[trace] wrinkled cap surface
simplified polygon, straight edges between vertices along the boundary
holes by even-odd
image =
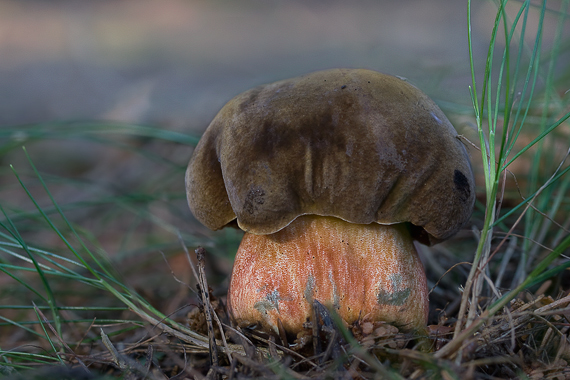
[[[419,90],[402,79],[373,71],[360,69],[332,69],[257,87],[238,95],[225,105],[210,124],[196,148],[190,161],[186,176],[187,195],[190,208],[197,219],[211,229],[219,229],[236,219],[240,228],[254,234],[270,234],[281,230],[300,215],[309,214],[338,217],[348,222],[366,224],[374,222],[382,224],[411,223],[413,236],[424,243],[432,244],[450,237],[470,218],[475,199],[474,180],[467,152],[453,127],[438,106]]]

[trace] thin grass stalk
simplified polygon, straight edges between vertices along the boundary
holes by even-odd
[[[84,250],[88,253],[90,257],[105,274],[109,277],[114,277],[109,271],[106,266],[102,265],[95,255],[92,254],[71,224],[67,219],[55,200],[52,195],[42,177],[39,173],[36,167],[32,161],[24,146],[23,149],[30,165],[52,203],[65,223],[71,231]],[[102,280],[99,276],[87,263],[83,258],[72,246],[66,238],[59,231],[39,206],[25,186],[16,172],[14,170],[14,173],[22,186],[39,211],[52,229],[58,233],[59,237],[81,262],[97,279]]]
[[[136,313],[140,316],[146,313],[129,298],[132,298],[148,310],[158,314],[161,319],[166,317],[153,308],[144,300],[132,295],[126,287],[118,282],[115,283],[121,285],[122,290],[127,292],[126,295],[120,292],[100,275],[95,269],[91,267],[69,242],[51,220],[43,211],[35,199],[21,180],[16,171],[14,170],[15,175],[30,199],[49,225],[68,248],[78,259],[81,263],[97,279],[92,281],[96,281]],[[85,245],[79,235],[75,233],[76,237],[80,243],[93,260],[97,263],[99,267],[105,270],[99,262]],[[35,166],[33,166],[36,174],[40,180],[53,203],[55,207],[59,209],[57,203],[47,188]],[[74,232],[73,227],[61,211],[62,217],[69,228]],[[201,341],[202,336],[192,332],[192,335],[195,335],[194,339]],[[114,276],[106,270],[106,274],[110,279]],[[26,247],[24,240],[20,241],[22,247]],[[54,300],[53,312],[57,315]],[[38,273],[43,276],[43,271]],[[30,158],[30,163],[33,164]]]
[[[56,330],[60,333],[61,329],[60,315],[56,308],[56,303],[54,294],[42,268],[41,267],[23,239],[15,225],[14,225],[0,204],[0,208],[10,226],[10,228],[0,221],[0,226],[7,230],[21,246],[27,254],[34,266],[40,278],[46,292],[47,297],[40,297],[47,302],[53,314],[56,326]],[[23,283],[23,280],[18,282]],[[40,293],[34,292],[38,295]]]
[[[568,188],[570,184],[570,177],[564,177],[563,181],[561,181],[557,190],[559,191],[558,195],[552,198],[552,203],[547,214],[535,239],[534,240],[538,242],[543,242],[546,238],[552,226],[554,218],[558,213],[563,202]],[[531,248],[528,254],[529,264],[526,269],[527,273],[532,268],[532,264],[535,260],[541,248],[541,244],[534,244]],[[561,229],[563,229],[561,225]]]
[[[524,41],[530,6],[530,0],[526,0],[521,7],[516,19],[511,28],[511,34],[508,43],[510,44],[512,40],[516,35],[516,27],[520,21],[520,16],[524,13],[522,21],[520,36],[518,40],[518,45],[517,58],[515,62],[514,76],[512,83],[511,92],[513,101],[512,105],[507,105],[510,109],[508,114],[509,118],[508,121],[510,121],[510,116],[513,111],[514,105],[514,96],[521,68],[522,56],[525,46]],[[516,141],[521,133],[524,120],[518,125],[518,119],[521,113],[524,96],[526,93],[527,83],[526,81],[519,97],[517,110],[514,114],[514,119],[512,122],[512,128],[514,133],[510,133],[507,142],[507,148],[504,157],[508,157],[511,151],[514,147]],[[506,169],[506,167],[502,167],[500,170]],[[507,120],[504,124],[508,126]],[[524,111],[528,111],[527,107]]]
[[[541,139],[537,144],[537,148],[532,160],[529,172],[528,191],[531,192],[539,186],[540,177],[539,173],[541,166],[541,162],[545,155],[543,147],[545,139]],[[526,240],[523,243],[521,259],[513,280],[513,285],[518,285],[525,277],[527,273],[526,269],[530,263],[528,251],[532,248],[530,241]],[[525,222],[524,226],[525,230],[524,234],[534,240],[541,223],[542,219],[538,216],[534,210],[530,210],[525,216]],[[540,46],[542,41],[542,29],[546,5],[544,0],[538,27],[537,35],[535,41],[534,50],[536,53],[535,78],[538,78],[539,66],[539,60],[541,52]],[[546,125],[541,122],[540,132],[545,131]]]
[[[1,271],[22,285],[27,289],[33,293],[49,305],[49,301],[38,291],[32,287],[24,280],[20,278],[5,268],[11,269],[15,266],[1,265],[0,266],[0,271]],[[15,267],[16,269],[20,269],[19,267]],[[37,272],[37,269],[33,271]]]
[[[84,265],[65,257],[34,248],[28,247],[31,252],[52,264],[60,270],[57,270],[47,265],[40,263],[37,264],[45,270],[45,274],[49,275],[73,279],[77,281],[100,289],[104,289],[104,287],[98,279],[87,278],[75,271],[62,265],[51,259],[54,258],[79,267],[83,269],[87,269]],[[5,271],[5,269],[15,269],[21,271],[36,271],[35,269],[14,265],[0,263],[0,270]],[[32,263],[31,259],[26,259],[25,257],[14,252],[0,247],[1,250],[22,261]],[[41,294],[34,290],[24,281],[19,279],[11,273],[5,272],[26,287],[37,294],[41,298],[47,302]],[[101,278],[105,278],[109,281],[118,285],[122,285],[116,278],[108,277],[103,273],[96,271]],[[7,245],[19,248],[24,248],[18,243],[6,243]],[[56,306],[57,310],[61,308]]]
[[[493,231],[491,225],[495,218],[499,204],[497,197],[501,172],[496,170],[497,157],[500,161],[507,132],[507,128],[503,128],[499,156],[496,156],[496,136],[504,74],[506,69],[506,88],[505,93],[506,103],[508,103],[509,93],[508,89],[510,73],[509,48],[509,37],[507,21],[505,10],[506,0],[499,4],[488,55],[485,75],[484,86],[487,96],[487,111],[489,135],[486,146],[486,151],[481,153],[489,156],[488,171],[485,176],[486,180],[487,197],[485,225],[477,252],[465,289],[469,289],[464,301],[467,306],[467,301],[470,291],[471,297],[466,326],[469,326],[476,316],[478,311],[479,299],[485,280],[481,274],[485,273],[490,254]],[[491,79],[493,56],[495,48],[496,39],[501,19],[503,25],[506,42],[497,82],[494,109],[491,89],[492,85]],[[485,136],[481,123],[478,127],[480,139],[484,140]],[[486,102],[482,101],[481,106],[481,114]],[[508,114],[508,107],[504,110]],[[476,91],[473,96],[477,98]],[[484,99],[484,92],[481,98]]]
[[[508,36],[505,45],[505,51],[503,56],[503,60],[506,64],[507,69],[505,91],[505,96],[506,100],[504,107],[503,137],[500,145],[501,150],[499,156],[504,157],[508,156],[508,149],[510,146],[510,142],[516,140],[516,134],[511,132],[509,127],[515,101],[515,87],[517,82],[520,69],[520,65],[524,44],[519,42],[516,60],[514,66],[514,73],[511,80],[510,47],[512,42],[516,35],[516,28],[520,21],[524,13],[521,36],[526,28],[526,23],[528,16],[529,0],[526,0],[521,6],[517,14],[511,23],[511,30],[507,33],[508,26],[506,17],[504,18],[505,36]],[[513,130],[516,125],[516,121],[513,124]],[[505,169],[499,168],[500,173]],[[505,147],[507,152],[505,152]]]
[[[483,83],[482,104],[478,105],[478,98],[474,78],[471,38],[471,28],[468,29],[468,35],[473,84],[472,97],[481,144],[487,195],[487,205],[485,219],[473,265],[466,283],[461,305],[459,318],[453,340],[435,355],[438,357],[454,356],[461,347],[464,341],[470,337],[485,321],[497,312],[522,290],[534,283],[537,278],[543,276],[547,268],[570,244],[570,237],[566,237],[530,274],[522,279],[521,284],[484,311],[473,323],[469,324],[478,306],[475,295],[472,296],[468,322],[465,330],[461,332],[463,315],[467,307],[467,294],[470,290],[474,293],[480,290],[471,280],[483,271],[479,264],[486,265],[481,261],[489,247],[488,242],[492,232],[492,227],[500,221],[494,221],[494,210],[500,173],[515,159],[507,160],[508,154],[520,132],[522,124],[511,139],[507,137],[509,126],[505,123],[498,157],[494,156],[494,134],[497,128],[499,100],[501,90],[502,66],[499,76],[495,109],[492,108],[490,92],[486,92],[491,83],[492,51],[497,31],[498,20],[504,13],[504,0],[499,6],[491,39]],[[547,1],[543,1],[541,11],[539,26],[524,86],[525,93],[530,83],[530,93],[521,124],[523,123],[530,108],[530,104],[539,72],[538,65],[540,58],[540,47],[542,40],[542,28]],[[550,133],[553,129],[561,124],[569,116],[567,115],[549,128],[545,128],[533,142],[522,149],[515,158],[519,156]],[[531,202],[538,194],[557,180],[568,171],[568,167],[559,174],[560,166],[549,181],[545,184],[523,203]],[[489,128],[489,141],[485,137],[480,117],[483,113],[485,99],[487,99],[487,112]],[[506,102],[504,120],[508,120],[513,105],[509,103],[508,90],[505,95]],[[508,52],[506,49],[502,65],[506,64],[508,73]],[[516,64],[515,73],[518,73],[521,49],[519,49],[519,58]],[[499,171],[494,172],[495,158],[499,166]],[[512,33],[506,35],[507,49]],[[468,14],[468,23],[471,23],[471,14],[469,9]],[[520,107],[521,101],[515,119],[520,115]],[[560,266],[547,271],[560,270]],[[522,8],[517,15],[517,21],[522,12]],[[508,150],[504,150],[505,144],[509,145]],[[524,23],[526,23],[527,8],[525,14]],[[528,1],[523,6],[528,8]],[[560,17],[560,24],[564,17]],[[470,10],[470,0],[468,4]]]
[[[550,100],[553,96],[554,90],[554,68],[559,54],[562,37],[564,22],[567,15],[569,0],[564,0],[560,6],[560,12],[553,43],[553,48],[551,52],[546,79],[543,108],[541,115],[541,131],[546,130],[549,117]],[[554,202],[550,207],[549,217],[540,219],[540,228],[536,228],[536,235],[531,236],[532,239],[540,242],[544,241],[551,224],[552,219],[557,212],[564,196],[566,188],[570,179],[566,177],[559,189],[559,193]],[[539,249],[539,245],[534,245],[530,250],[527,257],[528,260],[526,264],[525,273],[529,271],[532,266]],[[543,197],[543,205],[550,204],[551,196]],[[547,149],[546,152],[554,152],[554,149]],[[535,156],[535,162],[541,159]],[[543,144],[544,140],[538,143]],[[541,149],[539,148],[538,153]]]
[[[497,219],[492,225],[492,227],[496,226],[504,222],[507,218],[511,216],[522,208],[526,206],[528,202],[532,199],[538,194],[539,190],[537,190],[529,196],[516,206],[504,214],[497,218]],[[570,167],[567,167],[562,170],[555,176],[551,180],[546,188],[552,184],[557,183],[564,175],[570,171]]]
[[[480,237],[477,249],[469,275],[464,287],[460,307],[458,321],[455,328],[454,337],[458,336],[463,327],[464,317],[467,310],[476,274],[481,268],[479,266],[484,255],[490,251],[490,240],[492,236],[490,226],[494,220],[496,191],[495,181],[490,180],[496,178],[495,172],[494,151],[494,139],[487,138],[483,129],[481,115],[483,115],[485,94],[491,78],[492,57],[498,28],[506,0],[502,1],[498,12],[495,21],[489,49],[483,83],[482,101],[479,106],[475,75],[472,44],[471,15],[471,0],[468,0],[468,42],[472,79],[471,96],[474,108],[481,149],[486,190],[486,208],[484,225]],[[477,293],[473,292],[475,300],[477,297]],[[471,306],[476,310],[476,305]],[[492,135],[494,138],[494,131]]]
[[[54,352],[61,365],[65,365],[62,358],[58,355],[58,351],[55,346],[55,345],[45,327],[44,322],[39,314],[37,309],[34,309],[34,310],[46,339],[49,343],[52,349],[52,352]]]
[[[483,91],[481,95],[481,104],[478,103],[478,96],[475,80],[472,50],[471,13],[471,2],[468,0],[468,38],[472,79],[471,97],[473,102],[480,140],[486,191],[486,209],[485,218],[473,264],[465,285],[460,307],[459,318],[454,335],[456,339],[463,326],[463,320],[470,298],[471,302],[468,313],[467,328],[476,315],[478,306],[478,295],[482,288],[483,278],[479,276],[488,262],[487,258],[489,254],[493,226],[499,222],[495,220],[497,193],[501,173],[514,159],[509,160],[506,164],[508,154],[520,132],[522,125],[511,138],[508,133],[509,128],[508,123],[513,104],[510,95],[515,91],[509,89],[509,45],[514,34],[516,24],[520,19],[524,8],[523,31],[526,25],[529,2],[525,2],[519,11],[509,33],[506,22],[505,7],[506,1],[502,0],[499,4],[488,52],[483,82]],[[542,40],[542,29],[546,6],[546,0],[542,4],[538,31],[526,77],[523,93],[527,91],[530,82],[530,93],[521,123],[523,124],[529,109],[539,71],[538,64],[540,57],[540,47]],[[494,46],[501,17],[503,21],[506,44],[498,79],[494,108],[490,89]],[[505,69],[507,77],[505,81],[508,87],[505,91],[504,124],[499,150],[499,155],[495,157],[495,134],[497,130],[503,75]],[[564,120],[560,120],[551,127],[545,130],[532,142],[516,155],[517,157],[537,142],[542,140],[551,131]],[[487,138],[483,129],[481,116],[486,108],[489,130],[489,138]],[[520,47],[515,68],[515,78],[518,74],[522,47]],[[515,121],[520,114],[522,101],[515,117]],[[555,178],[565,174],[567,168]],[[523,35],[520,40],[525,40]],[[566,119],[567,115],[561,119]]]
[[[25,326],[24,323],[18,322],[2,316],[0,316],[0,320],[5,321],[7,325],[15,326],[24,330],[33,335],[40,337],[42,337],[42,335],[36,332],[36,331]],[[34,321],[33,324],[39,323]]]
[[[509,123],[510,114],[509,110],[512,108],[512,104],[509,100],[508,96],[511,91],[507,88],[505,95],[505,112],[503,118],[503,132],[500,147],[498,164],[500,169],[506,159],[505,150],[505,145],[508,139]],[[542,36],[542,22],[544,18],[544,12],[546,8],[546,0],[544,0],[542,6],[542,12],[540,20],[532,58],[531,57],[531,62],[535,60],[538,62],[540,50],[539,48]],[[493,130],[497,127],[499,103],[501,83],[501,76],[499,76],[499,80],[497,86],[497,95],[495,109],[495,117],[493,121]],[[519,56],[516,65],[516,70],[517,74],[520,66],[520,53],[521,55],[524,39],[524,33],[521,36],[521,43],[519,43]],[[528,105],[524,112],[528,112],[537,75],[538,63],[535,66],[535,74]],[[505,52],[507,52],[513,35],[514,34],[507,35],[505,26],[505,37],[506,43],[505,48]],[[521,8],[511,28],[512,34],[515,30],[516,24],[523,9]],[[527,75],[527,79],[529,77],[532,67],[531,63]],[[526,23],[528,12],[526,12],[524,22]],[[503,57],[502,69],[505,62],[505,57]],[[514,145],[517,136],[511,141]],[[489,103],[489,112],[491,112],[491,108]],[[522,243],[527,245],[527,240]]]
[[[52,365],[60,360],[48,355],[20,352],[13,350],[3,351],[5,350],[0,350],[0,356],[6,358],[14,358],[20,360],[25,359],[29,362],[41,364]],[[31,367],[27,364],[23,365],[19,365],[14,363],[10,363],[10,367],[20,369],[28,369]]]
[[[142,137],[174,142],[187,145],[195,146],[199,140],[199,136],[196,136],[154,127],[124,123],[104,121],[73,121],[69,122],[55,122],[41,123],[30,125],[21,125],[14,128],[4,128],[0,129],[0,137],[5,143],[0,146],[0,154],[23,145],[29,142],[40,141],[48,139],[68,139],[74,136],[106,136],[113,134]],[[16,133],[18,138],[13,138]]]
[[[208,348],[207,338],[172,320],[157,310],[145,300],[129,289],[114,278],[112,274],[108,271],[102,275],[89,265],[84,259],[65,238],[62,233],[45,213],[14,170],[15,173],[20,183],[33,203],[49,225],[68,248],[90,272],[97,280],[86,279],[97,283],[128,307],[132,311],[144,320],[156,327],[171,334],[184,341],[199,346],[197,347]],[[49,191],[39,172],[35,168],[29,157],[28,157],[36,175],[44,187],[56,209],[58,209],[62,217],[68,228],[72,231],[79,242],[85,250],[101,268],[103,266],[94,257],[63,213]],[[228,347],[231,352],[244,355],[242,346],[230,345]],[[113,284],[118,285],[122,291],[116,289]],[[106,275],[112,282],[105,280]],[[222,350],[226,351],[226,348],[222,346]]]
[[[39,257],[46,261],[54,267],[50,267],[49,265],[38,263],[39,266],[46,271],[46,274],[69,278],[74,278],[81,282],[85,282],[83,276],[71,269],[66,267],[52,259],[51,257],[53,257],[70,264],[85,268],[84,266],[67,258],[57,255],[51,254],[45,251],[28,247],[29,250]],[[28,259],[21,255],[13,251],[1,246],[5,244],[0,244],[0,250],[8,254],[13,257],[20,259],[22,261],[32,263],[32,260]],[[7,268],[16,269],[24,271],[31,270],[30,268],[0,263],[0,271],[3,268]],[[19,244],[4,243],[7,245],[23,249],[23,247]]]

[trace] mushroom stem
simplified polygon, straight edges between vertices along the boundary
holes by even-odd
[[[405,331],[425,330],[428,311],[428,296],[425,272],[406,226],[401,224],[390,225],[349,223],[337,218],[311,215],[297,217],[288,227],[269,235],[257,235],[246,233],[236,255],[228,296],[229,308],[237,323],[243,327],[257,325],[263,330],[278,333],[279,320],[287,333],[295,334],[303,330],[303,324],[310,318],[312,301],[316,299],[336,311],[344,321],[350,324],[356,321],[384,321],[395,324]]]

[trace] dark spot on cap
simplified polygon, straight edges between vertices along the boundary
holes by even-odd
[[[455,188],[459,195],[459,197],[462,202],[466,202],[470,199],[471,193],[469,182],[466,176],[460,171],[456,169],[454,172],[454,180]]]
[[[251,214],[255,213],[257,209],[257,205],[261,205],[264,203],[264,199],[265,191],[259,187],[252,187],[248,192],[244,204],[244,209],[247,213]]]
[[[344,85],[340,87],[342,88],[340,89],[344,89],[348,86]]]

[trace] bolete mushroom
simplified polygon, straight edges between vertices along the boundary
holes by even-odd
[[[364,69],[332,69],[256,87],[233,98],[220,111],[208,127],[193,154],[186,175],[186,188],[190,209],[198,220],[211,229],[217,230],[236,222],[245,233],[235,259],[228,296],[229,309],[238,324],[243,327],[255,325],[266,332],[278,334],[280,328],[291,334],[298,333],[311,314],[312,301],[317,300],[333,309],[349,324],[358,320],[385,321],[409,331],[425,329],[428,312],[428,297],[425,273],[412,240],[431,245],[448,238],[457,232],[470,216],[475,200],[474,180],[467,152],[453,127],[438,106],[417,88],[399,78]]]

